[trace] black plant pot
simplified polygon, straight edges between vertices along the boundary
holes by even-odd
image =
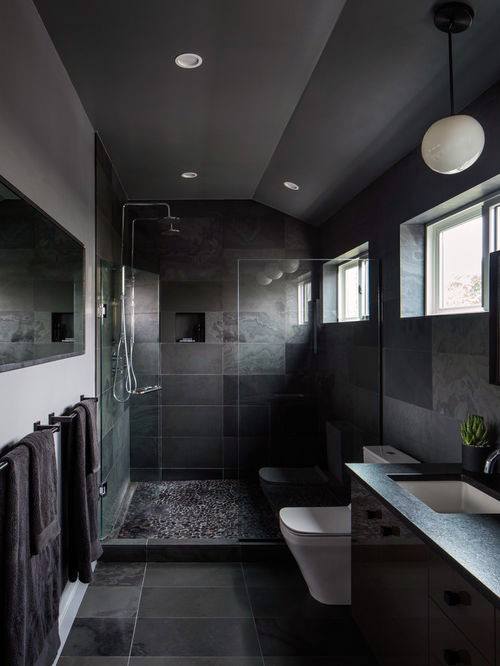
[[[483,473],[486,460],[491,450],[491,447],[478,447],[462,445],[462,467],[464,471],[475,473]]]

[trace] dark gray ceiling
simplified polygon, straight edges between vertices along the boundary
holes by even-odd
[[[34,0],[91,119],[111,155],[129,196],[136,199],[252,198],[310,222],[322,221],[417,145],[428,124],[447,112],[446,37],[433,28],[431,0],[150,0]],[[497,44],[500,21],[499,0],[473,0],[477,18],[470,32],[456,37],[458,107],[463,106],[500,78],[500,58]],[[172,63],[176,54],[192,51],[202,54],[205,63],[198,69],[185,72]],[[282,188],[284,179],[298,182],[302,188],[296,193]],[[199,179],[189,181],[179,178],[183,170],[199,171]]]

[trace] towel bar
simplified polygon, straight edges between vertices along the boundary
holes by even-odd
[[[64,424],[72,422],[76,415],[74,412],[68,415],[64,415],[56,416],[54,412],[53,412],[48,415],[48,423],[51,425],[55,425],[59,423]]]
[[[88,396],[80,395],[80,401],[86,400],[90,400],[93,401],[98,402],[99,398],[97,397],[90,397]]]
[[[7,467],[8,466],[8,462],[0,462],[0,471]]]
[[[42,425],[40,421],[38,421],[33,424],[33,429],[34,431],[45,430],[51,430],[53,434],[60,431],[60,425],[57,424],[53,425]]]

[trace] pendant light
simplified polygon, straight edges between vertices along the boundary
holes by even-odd
[[[434,16],[435,27],[448,34],[449,79],[450,93],[450,115],[437,121],[428,129],[423,138],[421,147],[422,157],[429,168],[440,174],[453,174],[461,172],[474,164],[481,154],[484,147],[485,139],[483,128],[479,122],[471,116],[459,114],[455,115],[454,102],[454,88],[452,35],[465,31],[470,27],[474,16],[472,8],[466,4],[459,2],[451,2],[437,7]]]

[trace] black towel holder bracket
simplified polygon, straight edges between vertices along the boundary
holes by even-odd
[[[92,397],[81,395],[80,397],[80,401],[86,400],[95,401],[93,402],[98,402],[99,398],[97,397]]]
[[[33,424],[33,430],[35,431],[46,430],[51,430],[53,434],[60,431],[60,425],[58,424],[49,424],[47,425],[43,424],[42,425],[40,421],[38,421]]]
[[[55,412],[51,412],[48,417],[48,423],[51,425],[64,424],[71,423],[76,416],[74,412],[68,415],[55,416]]]

